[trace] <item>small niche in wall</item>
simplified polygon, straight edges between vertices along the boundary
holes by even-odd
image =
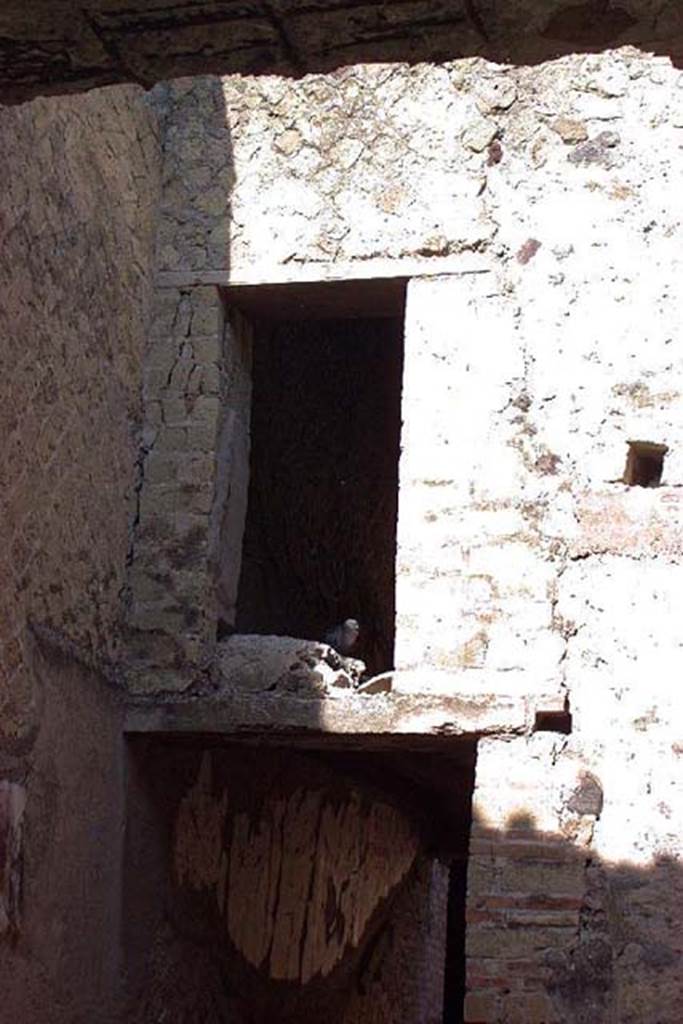
[[[226,299],[250,319],[253,329],[253,352],[250,477],[235,627],[238,633],[278,634],[320,640],[333,625],[351,617],[358,619],[362,630],[354,653],[365,661],[371,675],[393,667],[395,573],[405,280],[373,281],[229,288]]]
[[[572,730],[572,716],[568,708],[561,711],[539,711],[535,713],[534,732],[552,732],[567,735],[571,734]]]
[[[642,441],[629,441],[627,458],[623,478],[623,482],[629,486],[656,487],[661,483],[665,456],[669,449],[665,444]]]

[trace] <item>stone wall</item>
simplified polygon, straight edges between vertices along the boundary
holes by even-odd
[[[9,739],[25,738],[36,724],[31,674],[25,662],[28,623],[54,631],[64,643],[74,643],[85,657],[115,659],[120,639],[121,608],[136,478],[135,467],[141,418],[141,367],[149,316],[158,168],[155,126],[136,89],[124,88],[78,100],[44,101],[0,113],[7,167],[2,199],[3,246],[1,327],[6,361],[2,381],[3,450],[0,459],[3,604],[0,613],[0,655],[1,733]]]
[[[436,66],[368,66],[297,80],[204,79],[160,88],[153,115],[134,89],[0,112],[8,174],[2,199],[4,371],[0,407],[5,441],[0,461],[3,592],[0,598],[0,930],[7,945],[1,984],[9,1013],[69,1024],[114,1015],[119,961],[123,765],[118,704],[98,685],[133,658],[137,688],[159,693],[189,683],[183,662],[198,670],[220,613],[234,613],[246,495],[250,385],[249,332],[219,291],[223,285],[393,274],[413,278],[408,295],[399,516],[396,661],[416,681],[415,695],[452,688],[531,696],[573,732],[480,743],[469,890],[467,1019],[474,1024],[676,1021],[680,999],[680,740],[676,694],[683,456],[676,408],[683,386],[674,333],[681,322],[679,245],[681,78],[666,59],[626,49],[520,67],[469,59]],[[203,927],[207,896],[249,972],[244,879],[267,876],[244,858],[250,829],[263,838],[262,861],[293,865],[291,897],[322,878],[311,869],[322,833],[305,833],[296,849],[271,838],[289,805],[238,807],[227,836],[239,884],[226,905],[224,862],[209,841],[224,807],[200,775],[186,805],[204,815],[201,834],[191,836],[193,816],[179,814],[175,849],[178,890],[191,889],[187,922]],[[437,981],[424,964],[438,937],[444,878],[424,878],[402,894],[392,952],[373,967],[367,996],[344,987],[359,1021],[393,1006],[398,988],[416,1021],[438,1015]],[[403,880],[416,847],[404,861],[385,850],[361,870],[351,855],[315,928],[314,966],[344,960],[337,941],[346,926],[362,932],[378,901]],[[667,445],[661,487],[641,488],[623,482],[629,440]],[[338,795],[324,847],[366,831],[374,811]],[[321,772],[314,799],[295,789],[289,838],[329,806]],[[405,927],[421,893],[433,897],[435,918]],[[340,907],[344,871],[371,899]],[[379,832],[404,819],[379,803]],[[280,922],[263,939],[271,958]],[[160,223],[155,216],[161,174],[164,188]]]
[[[469,896],[469,1021],[490,1024],[537,1021],[674,1020],[681,954],[675,942],[680,835],[674,681],[680,657],[675,600],[681,561],[682,434],[675,410],[683,385],[674,339],[681,319],[679,226],[681,78],[668,59],[629,49],[516,66],[464,60],[437,66],[365,66],[291,82],[270,78],[175,84],[158,95],[166,130],[166,197],[160,235],[160,282],[168,288],[400,274],[413,278],[408,291],[398,534],[396,664],[412,674],[414,693],[487,688],[501,694],[528,695],[551,716],[537,722],[573,732],[482,744],[478,769]],[[667,445],[661,486],[642,488],[624,482],[629,441]],[[198,110],[208,94],[217,119],[205,142]]]
[[[681,976],[680,953],[673,934],[682,927],[676,901],[664,912],[662,892],[680,890],[680,774],[674,708],[680,645],[674,619],[681,574],[681,431],[674,408],[683,386],[683,367],[671,350],[680,313],[673,276],[678,263],[648,252],[644,241],[640,257],[654,277],[629,269],[634,250],[607,250],[602,268],[574,262],[574,252],[559,255],[561,281],[552,285],[558,251],[542,249],[507,275],[411,282],[408,299],[397,593],[397,663],[424,672],[431,689],[457,683],[476,692],[484,669],[498,675],[501,692],[535,694],[538,710],[570,711],[572,734],[560,741],[540,732],[531,745],[490,743],[480,751],[472,865],[484,862],[491,875],[470,875],[468,952],[472,965],[467,1011],[470,1022],[592,1021],[641,1020],[646,1008],[661,1021],[674,1021]],[[667,444],[661,487],[631,487],[623,482],[629,439]],[[585,779],[601,794],[581,811]],[[565,777],[572,764],[577,776],[570,784]]]
[[[139,494],[130,555],[128,625],[129,685],[138,690],[170,690],[188,683],[181,666],[200,663],[207,644],[215,642],[218,616],[233,621],[241,554],[241,544],[248,481],[251,339],[250,327],[237,315],[226,321],[222,297],[214,285],[184,289],[158,288],[144,371],[145,424],[141,446]]]
[[[108,935],[118,890],[116,851],[122,828],[120,722],[102,689],[102,677],[113,679],[120,654],[124,588],[137,481],[136,463],[142,419],[141,370],[150,310],[156,206],[159,186],[158,143],[155,122],[138,89],[125,87],[75,100],[44,101],[0,112],[5,174],[0,205],[2,239],[0,332],[2,336],[0,499],[0,775],[9,781],[2,783],[0,892],[4,1005],[10,1017],[60,1022],[99,1019],[94,993],[113,998],[118,954]]]
[[[228,272],[233,280],[292,280],[302,265],[345,268],[381,258],[421,258],[427,268],[458,254],[486,254],[499,263],[523,266],[530,256],[522,247],[533,237],[546,249],[573,247],[591,279],[607,252],[633,267],[619,240],[656,251],[663,263],[675,243],[671,235],[676,140],[682,122],[680,76],[668,60],[627,48],[611,53],[567,57],[533,65],[495,64],[471,58],[441,65],[370,65],[350,67],[326,76],[310,75],[296,81],[272,77],[183,80],[154,93],[167,121],[166,196],[161,232],[160,270],[170,273]],[[211,129],[205,131],[198,109],[211,110]]]
[[[189,79],[174,89],[164,84],[155,91],[153,105],[161,135],[161,173],[160,216],[155,239],[156,284],[144,374],[144,429],[141,437],[139,494],[130,555],[128,623],[129,686],[142,693],[185,689],[215,638],[218,618],[233,624],[240,567],[248,475],[252,328],[237,312],[228,310],[216,282],[162,279],[157,271],[167,263],[168,226],[177,210],[188,208],[187,195],[197,202],[186,221],[178,225],[179,241],[190,263],[229,262],[230,224],[227,213],[233,178],[229,128],[219,79]]]
[[[470,857],[467,945],[468,986],[464,1018],[469,1022],[576,1022],[586,1024],[655,1020],[674,1024],[681,996],[680,906],[683,881],[677,844],[681,826],[669,801],[680,786],[670,743],[661,740],[648,748],[628,712],[621,717],[614,707],[608,723],[616,741],[594,751],[579,733],[568,740],[546,734],[507,743],[485,741],[480,746]],[[627,768],[619,753],[626,753]]]
[[[30,664],[40,696],[41,726],[29,752],[21,758],[8,756],[6,746],[0,753],[2,772],[12,780],[12,803],[0,805],[0,904],[6,915],[0,914],[0,984],[3,994],[3,1016],[20,1024],[39,1020],[45,1024],[86,1024],[94,1020],[113,1024],[118,1018],[122,963],[121,934],[123,839],[126,826],[124,745],[122,739],[122,707],[98,674],[82,668],[50,648],[34,653]],[[10,844],[2,850],[9,833]]]

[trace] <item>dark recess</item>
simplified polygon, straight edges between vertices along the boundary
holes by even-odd
[[[664,458],[669,449],[667,445],[650,442],[636,441],[630,441],[626,465],[623,478],[623,482],[630,486],[655,487],[660,485],[663,472]]]
[[[129,994],[136,1024],[147,1024],[161,1008],[175,1019],[192,1020],[233,1020],[253,1024],[290,1021],[307,1024],[338,1020],[353,985],[361,984],[367,958],[384,925],[391,925],[396,903],[379,904],[376,918],[370,923],[364,946],[349,951],[335,976],[300,987],[273,981],[244,963],[226,939],[225,925],[216,916],[216,901],[202,892],[176,885],[169,855],[174,819],[187,788],[195,780],[202,757],[211,750],[213,793],[230,792],[229,816],[246,812],[257,816],[261,800],[272,800],[275,793],[290,793],[303,786],[327,791],[332,799],[355,791],[361,800],[387,800],[411,821],[420,839],[421,855],[452,862],[447,929],[445,1022],[463,1022],[465,972],[465,886],[477,741],[467,738],[440,737],[439,750],[329,751],[324,747],[298,750],[296,743],[252,743],[216,736],[181,742],[172,737],[130,738],[129,822],[126,835],[126,942]],[[400,960],[398,965],[407,973],[406,986],[411,986],[410,965]],[[404,957],[399,949],[392,956]]]
[[[236,626],[237,631],[321,639],[329,627],[349,616],[359,618],[362,630],[357,652],[373,674],[393,665],[395,564],[403,327],[402,302],[393,317],[303,320],[263,323],[255,329],[252,412],[251,473]]]
[[[571,713],[567,710],[558,711],[536,712],[534,726],[534,732],[553,732],[568,735],[572,733],[572,718]]]

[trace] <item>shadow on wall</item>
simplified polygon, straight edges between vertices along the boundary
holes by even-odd
[[[679,1019],[683,977],[683,944],[681,940],[681,909],[683,905],[683,870],[676,857],[663,854],[647,865],[606,861],[591,847],[595,814],[595,807],[577,806],[567,822],[567,835],[539,831],[532,813],[515,814],[505,831],[473,822],[468,863],[467,945],[467,992],[464,1019],[470,1024],[504,1024],[519,1020],[574,1024],[639,1024],[646,1020],[674,1024]],[[444,1015],[445,1024],[460,1024],[461,1015]]]
[[[502,831],[473,821],[467,864],[467,932],[462,923],[463,890],[446,913],[447,877],[414,808],[401,799],[405,784],[390,794],[385,783],[405,761],[377,756],[375,768],[352,768],[353,758],[334,759],[282,750],[235,748],[236,760],[227,751],[185,750],[137,746],[133,771],[152,765],[160,777],[155,784],[147,772],[139,797],[155,811],[157,848],[150,858],[149,837],[142,828],[128,852],[139,896],[130,891],[139,929],[146,906],[151,918],[127,947],[137,964],[130,1022],[203,1020],[210,1024],[273,1024],[287,1021],[348,1024],[462,1024],[512,1024],[521,1020],[561,1024],[641,1024],[645,1019],[671,1024],[679,1022],[682,956],[679,919],[683,898],[683,870],[673,858],[661,857],[648,866],[605,862],[591,848],[596,806],[593,793],[582,788],[564,834],[539,831],[531,814],[516,815]],[[467,814],[457,815],[454,802],[444,828],[454,842],[451,882],[462,887],[463,874],[457,848],[468,828]],[[466,768],[452,760],[452,754],[434,758],[439,781]],[[448,810],[433,791],[429,806],[432,817]],[[434,1002],[434,971],[441,987],[445,967],[445,983]],[[466,945],[467,997],[464,991]]]
[[[40,101],[0,111],[5,183],[0,200],[3,254],[0,263],[0,364],[0,428],[3,440],[0,455],[0,546],[3,552],[0,591],[0,750],[30,750],[39,724],[41,697],[30,667],[30,623],[90,664],[117,658],[120,650],[121,591],[124,586],[135,456],[134,436],[140,425],[140,371],[153,292],[154,230],[160,171],[156,127],[137,88],[124,87],[69,99]]]
[[[232,144],[222,80],[212,75],[160,83],[149,95],[149,102],[160,121],[163,156],[163,172],[157,251],[157,270],[162,276],[175,273],[200,282],[207,272],[221,271],[228,275],[230,264],[231,195],[234,179]]]

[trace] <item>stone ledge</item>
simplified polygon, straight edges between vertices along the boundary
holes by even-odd
[[[369,696],[353,693],[327,700],[270,694],[234,694],[171,699],[162,703],[159,699],[131,701],[123,729],[129,734],[225,735],[235,737],[281,740],[314,740],[332,736],[340,737],[343,746],[354,746],[354,740],[367,749],[382,741],[410,737],[435,740],[505,734],[522,734],[532,729],[533,717],[525,699],[500,695],[452,695],[448,697],[419,699],[391,694]]]
[[[448,738],[531,733],[538,711],[555,703],[554,694],[500,691],[501,673],[491,672],[390,671],[363,681],[364,663],[351,658],[342,658],[324,643],[288,637],[235,634],[215,646],[198,681],[177,694],[149,693],[130,699],[125,726],[126,733],[205,734],[307,742],[336,735],[344,746],[359,744],[367,748],[402,738],[437,742]]]
[[[80,648],[47,628],[33,627],[38,641],[100,674],[125,710],[124,732],[131,734],[211,734],[249,738],[319,742],[324,737],[339,736],[341,745],[376,746],[384,740],[404,745],[407,737],[439,743],[450,738],[533,733],[538,713],[564,709],[564,693],[532,692],[501,692],[502,674],[482,670],[451,673],[431,669],[391,671],[363,680],[364,662],[342,657],[322,642],[287,637],[237,634],[213,646],[198,665],[189,663],[172,671],[163,665],[141,669],[134,662],[110,664],[86,655]],[[131,684],[142,670],[148,682],[145,691],[131,692]],[[169,672],[174,684],[172,689],[167,688]]]

